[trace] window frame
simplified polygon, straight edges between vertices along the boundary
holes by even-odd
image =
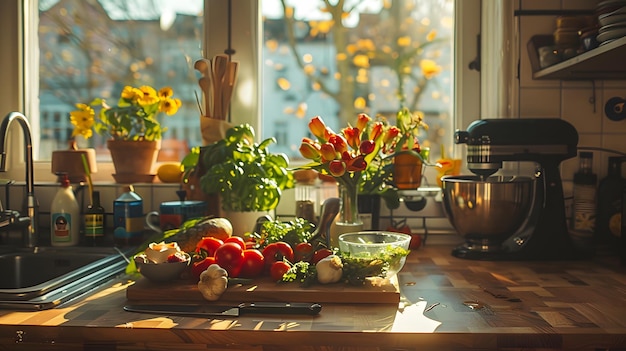
[[[38,116],[38,77],[36,68],[38,64],[37,25],[38,11],[37,0],[9,0],[0,2],[0,30],[4,33],[16,33],[13,37],[3,35],[3,47],[8,48],[8,55],[1,55],[0,62],[4,67],[18,67],[8,78],[6,86],[1,88],[0,103],[4,106],[10,106],[9,111],[24,111],[27,117]],[[232,23],[236,23],[232,32],[232,47],[236,49],[233,59],[240,61],[238,88],[232,102],[231,115],[236,123],[250,123],[262,134],[260,119],[262,108],[261,92],[258,88],[262,73],[261,51],[262,39],[261,27],[262,23],[258,0],[237,0],[236,9],[232,11]],[[477,56],[476,37],[480,32],[480,0],[457,0],[455,4],[455,65],[454,101],[455,128],[463,128],[480,115],[480,73],[468,69],[468,63]],[[228,28],[228,0],[205,0],[204,53],[207,58],[222,52],[228,47],[227,37],[223,33],[224,28]],[[23,154],[19,157],[9,157],[7,178],[22,180],[24,169]],[[37,161],[34,166],[36,182],[55,181],[55,177],[50,171],[50,161]],[[98,162],[98,172],[93,175],[94,182],[114,182],[111,175],[114,171],[112,163]],[[9,139],[13,148],[20,148],[21,137]],[[39,139],[37,123],[30,123],[33,127],[33,139]],[[464,152],[463,148],[456,148],[454,157],[461,157]]]

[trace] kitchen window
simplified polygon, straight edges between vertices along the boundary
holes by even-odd
[[[74,102],[89,102],[90,98],[110,94],[115,98],[124,84],[132,84],[134,80],[112,76],[125,73],[135,76],[134,84],[148,84],[158,87],[171,83],[178,96],[183,97],[184,108],[174,117],[167,117],[170,130],[163,138],[173,137],[187,141],[190,146],[201,144],[197,126],[199,114],[195,98],[198,77],[193,69],[193,61],[203,56],[211,57],[229,48],[235,51],[233,59],[242,62],[231,113],[232,123],[252,123],[264,137],[277,135],[281,142],[275,146],[296,158],[300,138],[306,134],[308,120],[315,115],[322,115],[336,130],[346,124],[341,120],[342,106],[349,106],[348,110],[391,115],[397,108],[393,72],[381,60],[371,59],[367,67],[353,62],[349,68],[351,77],[338,77],[335,65],[341,47],[332,44],[328,27],[332,20],[316,1],[285,1],[291,22],[286,21],[280,0],[169,1],[140,1],[142,6],[132,6],[133,1],[24,0],[24,25],[26,29],[38,28],[38,35],[26,31],[25,39],[26,47],[40,50],[25,51],[26,82],[24,92],[24,111],[32,120],[38,156],[37,177],[50,172],[48,162],[52,150],[64,148],[71,131],[68,113]],[[455,23],[478,23],[477,11],[467,11],[477,1],[430,0],[397,0],[396,16],[401,13],[409,43],[417,43],[435,30],[437,41],[445,38],[449,41],[423,57],[435,62],[444,73],[429,82],[416,106],[431,116],[429,135],[421,139],[438,155],[441,148],[453,151],[452,136],[455,125],[455,110],[468,105],[460,101],[472,95],[468,92],[463,96],[454,93],[469,81],[461,71],[476,54],[475,35],[460,31]],[[370,31],[395,31],[393,18],[383,17],[393,15],[390,1],[367,0],[349,2],[354,10],[345,16],[344,27],[360,35]],[[337,101],[329,92],[337,91],[338,79],[358,79],[358,84],[346,99]],[[101,47],[89,39],[102,28],[122,38]],[[74,13],[90,12],[106,17],[71,18],[68,23],[59,20],[71,15],[71,7],[85,7]],[[380,37],[371,39],[375,45],[388,50],[398,44]],[[97,148],[104,142],[96,137],[82,145]],[[305,75],[312,65],[319,79],[317,83]],[[94,177],[108,177],[106,161]],[[290,39],[282,30],[293,25],[294,34]],[[287,80],[293,89],[282,88],[278,81]],[[406,88],[412,95],[418,87],[410,82]],[[57,64],[56,59],[73,60],[71,64]],[[309,66],[298,66],[298,60],[304,59]],[[368,48],[352,48],[369,55]],[[55,8],[54,17],[45,14]],[[164,8],[175,3],[177,8]],[[153,49],[150,54],[140,50]],[[297,43],[289,47],[292,38]]]

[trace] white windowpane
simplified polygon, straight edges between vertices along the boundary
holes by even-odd
[[[157,89],[171,85],[176,96],[182,100],[182,107],[175,116],[159,116],[161,123],[170,129],[163,135],[164,140],[171,139],[186,141],[189,146],[200,145],[199,124],[199,114],[194,92],[197,88],[197,77],[193,67],[193,61],[202,56],[201,45],[203,22],[203,0],[106,0],[94,1],[72,0],[39,0],[39,84],[40,118],[32,124],[40,136],[39,160],[50,160],[52,150],[65,149],[73,129],[69,121],[69,112],[75,109],[74,103],[88,103],[97,97],[109,98],[115,104],[125,84],[133,86],[150,85]],[[79,138],[78,144],[95,148],[100,160],[109,157],[102,137],[97,135],[87,140]]]
[[[453,122],[452,114],[454,18],[454,0],[381,0],[343,1],[343,9],[326,7],[325,1],[263,0],[261,4],[264,28],[262,93],[263,97],[262,121],[264,137],[274,136],[279,139],[275,149],[296,159],[299,155],[298,149],[302,136],[307,136],[310,117],[319,115],[336,131],[355,121],[358,113],[364,112],[372,116],[382,114],[393,119],[400,106],[402,96],[407,107],[424,113],[430,129],[420,137],[421,145],[431,147],[431,158],[440,156],[441,145],[452,146]]]
[[[263,96],[262,125],[263,137],[275,136],[279,142],[271,147],[296,159],[301,138],[308,133],[307,123],[313,115],[321,115],[332,128],[337,130],[354,120],[359,111],[372,115],[393,113],[399,108],[397,71],[393,62],[398,53],[407,53],[410,66],[403,80],[407,106],[425,113],[430,129],[419,140],[431,149],[431,156],[436,158],[442,145],[451,148],[453,129],[452,103],[453,69],[454,0],[382,0],[344,1],[346,12],[335,22],[321,0],[285,0],[286,7],[293,10],[293,15],[285,17],[282,0],[261,0],[260,5],[263,18],[263,41],[261,45],[262,75],[258,84]],[[39,0],[40,88],[40,119],[32,124],[40,137],[39,160],[49,160],[52,150],[65,148],[71,132],[69,113],[77,102],[87,103],[97,96],[118,96],[124,85],[172,86],[177,96],[183,100],[183,106],[174,117],[161,116],[161,121],[170,128],[163,137],[188,141],[189,146],[200,145],[199,116],[195,95],[199,90],[193,62],[202,56],[203,0],[111,0],[93,1],[71,0]],[[107,153],[102,136],[79,142],[97,149],[102,159]],[[430,79],[424,79],[420,62],[432,62],[440,71]]]

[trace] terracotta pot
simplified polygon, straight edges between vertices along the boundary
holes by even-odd
[[[399,154],[394,157],[394,164],[393,179],[395,184],[398,189],[403,190],[417,189],[421,184],[423,164],[421,159],[413,155],[406,153],[408,154]]]
[[[154,141],[137,141],[115,140],[108,140],[107,143],[115,169],[114,178],[119,182],[127,183],[142,182],[151,182],[154,176],[152,169],[156,161],[160,147],[160,140]]]
[[[87,180],[87,176],[83,162],[83,157],[85,157],[90,173],[97,173],[96,154],[94,148],[78,149],[78,148],[75,142],[70,142],[68,150],[58,150],[52,152],[51,171],[53,174],[66,173],[70,182],[75,183],[82,182]]]

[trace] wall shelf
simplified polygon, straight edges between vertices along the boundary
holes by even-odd
[[[622,37],[599,47],[583,53],[572,58],[533,73],[533,78],[540,80],[554,79],[569,80],[626,80],[626,37]]]

